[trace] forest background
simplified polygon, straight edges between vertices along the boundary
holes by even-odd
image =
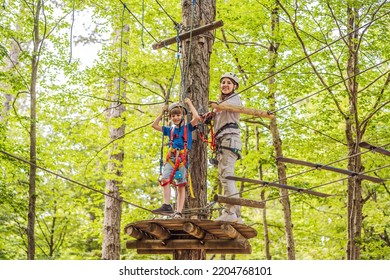
[[[121,0],[83,1],[10,1],[2,0],[0,23],[0,259],[13,260],[31,258],[28,232],[35,228],[35,259],[102,259],[102,253],[105,194],[109,180],[121,181],[120,194],[123,201],[121,211],[120,259],[169,259],[170,255],[137,255],[136,251],[126,249],[124,243],[130,237],[122,233],[125,224],[154,217],[147,209],[154,209],[161,204],[161,190],[158,181],[162,135],[152,130],[150,124],[160,111],[169,92],[171,101],[179,101],[181,89],[181,72],[173,76],[178,57],[175,44],[155,51],[151,46],[156,41],[176,36],[173,20],[181,22],[182,2],[170,0],[125,1],[126,7]],[[390,34],[389,16],[390,4],[385,1],[327,1],[217,0],[215,19],[224,21],[224,26],[213,32],[214,43],[211,51],[209,100],[218,100],[220,75],[228,70],[238,73],[241,79],[240,94],[245,107],[275,111],[285,157],[354,170],[347,159],[351,156],[351,142],[356,147],[363,141],[385,148],[390,145],[390,97],[389,86],[390,76],[388,39]],[[288,185],[313,189],[332,195],[326,198],[289,192],[295,259],[346,259],[349,240],[349,176],[323,170],[304,171],[309,168],[286,163]],[[360,235],[354,241],[359,249],[361,259],[390,259],[389,157],[380,153],[354,149],[355,154],[360,154],[360,172],[386,180],[380,184],[362,180],[359,201],[362,205]],[[287,259],[284,210],[280,202],[281,195],[278,189],[241,184],[242,198],[266,201],[266,210],[243,207],[243,221],[257,230],[259,236],[250,240],[253,254],[233,256],[237,259]],[[237,176],[275,182],[280,178],[269,120],[243,115],[240,123],[244,148],[236,169]],[[209,165],[207,172],[207,198],[209,203],[215,193],[221,193],[215,168]],[[119,173],[111,172],[112,156],[116,149],[124,150]],[[80,55],[90,57],[89,52],[97,54],[93,63],[85,65]],[[112,140],[112,130],[123,128],[123,133]],[[116,107],[124,109],[118,117],[111,116]],[[355,58],[354,75],[350,75],[351,57]],[[196,5],[203,1],[184,1]],[[351,14],[356,25],[351,29]],[[31,210],[32,200],[37,207]],[[208,108],[196,108],[204,112]]]

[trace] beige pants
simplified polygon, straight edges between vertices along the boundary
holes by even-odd
[[[223,148],[219,148],[217,156],[218,164],[218,173],[220,181],[224,191],[224,196],[236,197],[238,198],[239,196],[236,185],[236,181],[226,179],[227,176],[234,176],[235,164],[238,158],[237,154],[232,151],[228,149]],[[241,140],[239,134],[229,134],[221,137],[217,142],[219,146],[233,148],[241,150],[242,146]],[[230,205],[226,204],[226,209],[232,213],[236,213],[238,217],[241,216],[240,207],[239,205]]]

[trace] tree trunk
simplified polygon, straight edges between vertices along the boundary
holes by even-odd
[[[117,140],[125,134],[125,125],[124,120],[121,120],[122,124],[119,128],[117,125],[110,126],[110,137],[111,141],[115,141],[112,145],[109,155],[107,171],[110,179],[106,179],[106,189],[110,196],[105,196],[104,220],[103,229],[102,259],[107,260],[120,260],[120,243],[121,221],[121,199],[119,190],[122,183],[122,174],[124,155],[122,140]],[[124,87],[121,87],[121,77],[119,77],[115,83],[114,91],[108,92],[108,97],[111,101],[110,107],[107,114],[107,121],[109,125],[112,121],[115,124],[119,123],[115,119],[119,119],[123,118],[122,114],[126,111],[125,106],[120,102],[125,99],[125,91]],[[122,34],[128,34],[129,30],[129,25],[122,26],[122,31],[119,31],[114,41],[114,44],[123,38]],[[122,53],[121,57],[127,57],[127,53],[123,47],[118,51]],[[124,40],[120,45],[128,45],[128,39]]]
[[[261,192],[260,198],[264,203],[264,207],[262,211],[263,228],[264,240],[264,249],[266,257],[267,260],[271,260],[272,258],[270,251],[270,243],[268,227],[267,216],[267,205],[265,201],[265,189],[262,189]],[[255,128],[256,142],[256,150],[258,151],[260,150],[259,139],[259,132],[258,127]],[[258,168],[259,174],[259,179],[263,181],[263,174],[262,163],[260,159]]]
[[[295,259],[295,248],[293,234],[293,227],[291,215],[290,200],[289,202],[288,190],[284,189],[280,189],[280,201],[283,208],[287,249],[287,257],[291,260]],[[269,61],[270,65],[269,74],[274,75],[275,71],[279,45],[275,38],[278,38],[279,24],[279,9],[276,5],[271,14],[271,24],[272,38],[269,49]],[[277,118],[272,118],[270,124],[270,129],[273,141],[273,144],[276,158],[283,157],[282,143],[277,122]],[[268,79],[269,98],[270,110],[274,111],[276,107],[276,85],[274,77]],[[287,184],[286,175],[286,167],[282,162],[278,162],[277,166],[279,182],[282,184]]]
[[[182,43],[182,64],[183,88],[184,96],[190,97],[196,109],[208,107],[208,92],[210,80],[209,75],[209,69],[210,57],[214,40],[212,31],[187,40]],[[207,197],[207,147],[194,132],[192,148],[189,154],[189,172],[192,178],[192,182],[195,198],[191,198],[188,191],[186,197],[186,207],[190,208],[202,208],[206,205]],[[183,24],[186,31],[215,21],[216,5],[216,0],[195,2],[190,0],[182,0],[182,12]],[[177,250],[174,254],[174,259],[181,260],[202,260],[206,258],[204,250]],[[195,218],[205,218],[201,215],[191,215]]]
[[[356,177],[352,177],[348,179],[348,233],[347,256],[348,260],[356,260],[360,258],[360,249],[356,241],[361,238],[362,220],[362,208],[363,206],[361,180]],[[348,145],[349,156],[353,156],[348,159],[348,170],[358,173],[363,171],[360,155],[354,157],[353,155],[360,153],[359,143],[362,137],[359,124],[358,115],[358,84],[355,77],[348,80],[349,102],[349,114],[346,120],[346,137]],[[358,43],[359,35],[358,31],[359,17],[359,12],[357,8],[347,7],[348,23],[348,34],[352,33],[348,37],[349,58],[347,64],[347,77],[356,76],[359,72],[358,63]],[[357,31],[351,33],[353,29]]]
[[[37,159],[36,150],[36,132],[37,110],[36,108],[37,104],[37,94],[36,90],[39,60],[39,52],[41,43],[39,29],[39,19],[42,7],[42,2],[38,0],[35,7],[33,37],[33,50],[31,64],[32,68],[31,72],[30,95],[30,163],[31,161],[29,176],[29,196],[28,219],[27,231],[28,239],[28,260],[35,260],[35,225],[36,203],[36,157]]]
[[[9,57],[5,59],[5,67],[4,72],[11,71],[18,64],[19,58],[21,51],[17,43],[13,40],[10,42],[11,46]],[[11,103],[15,97],[11,94],[7,94],[7,89],[10,88],[9,85],[3,84],[1,86],[2,90],[4,90],[4,97],[5,99],[3,105],[3,109],[0,113],[0,122],[1,122],[5,121],[8,115],[8,113],[11,107]],[[17,23],[15,28],[17,32],[20,28],[20,27]]]

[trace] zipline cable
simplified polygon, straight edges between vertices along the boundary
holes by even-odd
[[[178,22],[177,22],[171,17],[160,3],[158,0],[155,0],[160,7],[163,11],[173,23],[176,28],[179,24]]]
[[[271,74],[257,82],[244,89],[239,92],[235,93],[231,95],[223,101],[221,103],[239,94],[250,89],[274,76],[275,76],[297,64],[314,55],[318,53],[336,43],[341,40],[342,40],[347,37],[359,30],[367,27],[376,21],[381,19],[389,14],[390,14],[390,10],[382,15],[363,25],[342,36],[335,40],[329,43],[317,50],[303,57],[281,69]]]
[[[336,163],[355,157],[364,154],[374,151],[377,149],[386,147],[390,145],[390,142],[386,144],[381,146],[377,146],[377,147],[371,150],[367,150],[359,153],[348,156],[337,160],[320,166],[324,167],[329,166],[330,166]],[[270,182],[273,183],[277,183],[283,180],[284,180],[299,176],[306,173],[317,170],[319,169],[315,167],[289,176]],[[247,192],[263,187],[263,185],[255,187],[239,192],[233,194],[228,197],[235,195],[240,194]],[[357,173],[357,175],[362,175],[365,173]],[[313,188],[309,188],[307,189],[311,189]],[[319,187],[317,186],[318,187],[313,187],[315,188]],[[369,171],[372,172],[374,171]]]
[[[93,188],[87,185],[81,183],[57,173],[33,163],[29,161],[19,157],[0,149],[0,152],[9,157],[25,163],[35,167],[65,180],[77,185],[81,186],[90,190],[101,194],[108,197],[115,199],[119,201],[124,202],[135,207],[142,209],[146,211],[151,212],[152,211],[148,209],[136,204],[127,201],[121,198],[118,198],[114,196],[99,190]]]
[[[377,64],[367,68],[364,70],[358,73],[343,79],[338,82],[337,82],[318,91],[308,95],[289,104],[277,109],[274,111],[270,111],[271,114],[274,114],[289,107],[307,99],[322,92],[338,85],[345,82],[346,81],[352,79],[373,69],[376,68],[382,64],[383,64],[389,61],[390,59],[387,59]],[[387,73],[390,72],[390,70],[388,70]]]

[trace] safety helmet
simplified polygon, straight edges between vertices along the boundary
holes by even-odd
[[[239,85],[239,79],[237,75],[235,73],[231,72],[226,72],[228,73],[223,74],[220,79],[220,81],[224,78],[228,78],[234,82],[236,85],[238,89]]]
[[[178,108],[181,110],[182,110],[184,116],[185,115],[187,114],[187,109],[179,103],[177,101],[176,103],[172,103],[169,107],[168,109],[169,113],[173,110],[173,109]]]

